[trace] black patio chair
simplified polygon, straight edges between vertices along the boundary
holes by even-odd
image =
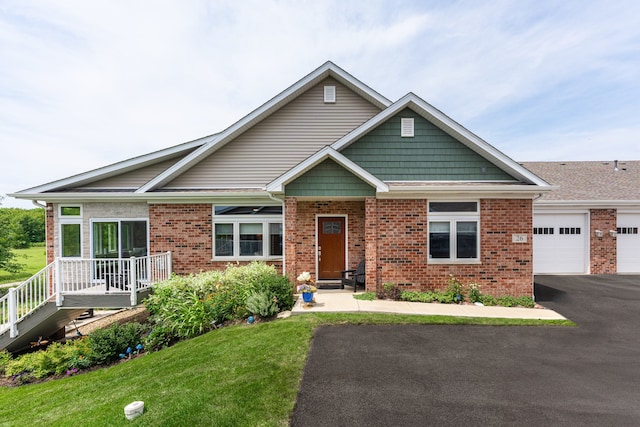
[[[364,290],[365,286],[365,279],[366,275],[365,266],[365,260],[360,261],[360,262],[355,270],[347,270],[341,271],[341,287],[343,290],[345,285],[349,286],[353,286],[355,293],[358,286],[361,284]]]

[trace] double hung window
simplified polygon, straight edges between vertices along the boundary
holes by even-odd
[[[227,259],[263,259],[280,258],[283,254],[282,206],[213,206],[213,220],[214,242],[213,257]]]
[[[473,263],[479,261],[479,249],[480,243],[479,222],[480,224],[478,202],[429,202],[428,215],[429,263]]]

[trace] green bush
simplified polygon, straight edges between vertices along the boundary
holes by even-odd
[[[4,374],[7,365],[12,358],[12,357],[11,353],[5,350],[1,350],[0,353],[0,375]]]
[[[154,293],[145,300],[145,304],[151,315],[150,320],[158,329],[149,340],[151,348],[159,348],[175,339],[189,338],[206,332],[214,325],[225,321],[244,318],[253,313],[246,305],[252,294],[264,294],[275,306],[275,312],[290,309],[293,305],[293,286],[287,277],[280,275],[274,267],[262,262],[253,262],[246,265],[229,265],[225,271],[211,271],[189,276],[173,276],[168,280],[155,286]],[[265,312],[272,312],[274,308],[266,306],[259,308]]]
[[[146,351],[157,351],[170,346],[173,341],[177,338],[169,328],[161,326],[155,326],[147,336],[143,338],[143,344]]]
[[[259,292],[254,292],[248,297],[246,305],[249,312],[255,315],[258,315],[262,317],[269,317],[274,315],[278,313],[278,307],[274,299],[275,298],[270,297],[268,293],[263,291]]]
[[[488,306],[494,306],[498,305],[498,302],[496,298],[490,295],[481,295],[481,297],[480,301],[483,305]]]
[[[54,374],[62,374],[66,372],[68,368],[70,357],[70,352],[66,349],[64,345],[57,343],[52,343],[46,350],[23,354],[19,357],[11,360],[7,363],[5,370],[6,375],[13,376],[20,383],[29,382],[29,378],[41,379]]]
[[[142,336],[145,331],[145,327],[137,322],[133,322],[120,325],[114,324],[106,328],[94,331],[89,337],[89,352],[88,357],[93,364],[103,364],[117,359],[120,354],[125,354],[128,347],[135,348],[142,340]]]

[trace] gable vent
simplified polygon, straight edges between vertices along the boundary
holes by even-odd
[[[414,119],[412,118],[401,118],[401,137],[414,137]]]
[[[336,87],[334,86],[324,86],[324,103],[335,103],[336,101]]]

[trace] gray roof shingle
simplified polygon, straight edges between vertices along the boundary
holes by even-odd
[[[551,201],[556,200],[605,201],[640,200],[640,161],[618,161],[618,169],[615,170],[615,161],[575,161],[571,162],[521,162],[523,166],[549,183],[560,188],[542,196],[541,200]]]

